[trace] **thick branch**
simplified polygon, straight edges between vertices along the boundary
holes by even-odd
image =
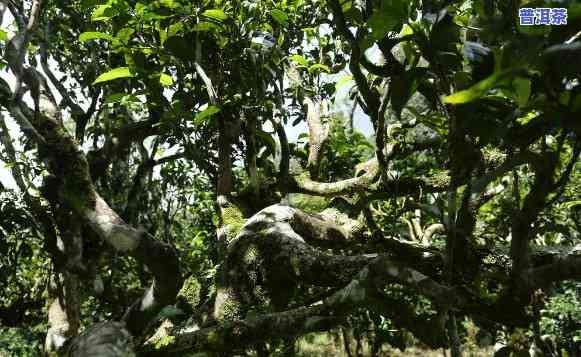
[[[163,243],[156,241],[150,236],[126,224],[108,205],[96,191],[90,177],[88,164],[84,155],[74,140],[63,127],[59,117],[60,113],[52,110],[42,110],[37,116],[38,120],[31,121],[43,140],[38,142],[40,155],[51,173],[63,181],[63,197],[78,215],[104,240],[113,246],[116,250],[129,253],[148,267],[154,277],[154,281],[144,294],[127,312],[124,318],[132,334],[139,334],[147,322],[159,312],[163,306],[172,303],[181,285],[178,259],[175,250]],[[20,113],[11,111],[13,115],[25,115],[25,120],[36,115],[22,103]],[[0,103],[6,105],[6,92],[0,93]],[[10,111],[15,106],[9,106]],[[32,141],[37,138],[32,136]]]
[[[353,178],[331,183],[316,182],[303,175],[294,178],[293,186],[296,192],[314,195],[331,197],[352,194],[358,192],[362,192],[370,194],[374,198],[378,199],[382,197],[395,195],[400,196],[412,194],[420,191],[427,192],[442,192],[446,190],[449,177],[444,174],[431,177],[404,177],[397,179],[389,179],[381,188],[376,184],[377,171],[372,172],[368,171],[366,174]]]
[[[439,233],[444,233],[445,231],[445,226],[442,224],[437,223],[439,224],[433,224],[426,228],[421,238],[421,242],[425,245],[429,245],[431,243],[431,239],[434,234]]]
[[[274,86],[277,93],[277,111],[281,119],[278,118],[276,112],[274,112],[271,121],[279,139],[281,153],[279,168],[279,174],[278,179],[281,192],[286,192],[287,180],[289,172],[290,154],[290,150],[288,140],[285,129],[281,122],[286,122],[286,112],[284,106],[284,72],[278,72],[278,87]]]
[[[278,178],[279,184],[281,191],[286,191],[288,188],[287,180],[289,176],[290,158],[290,150],[287,136],[284,127],[278,119],[273,117],[271,121],[273,125],[279,139],[280,144],[281,154],[279,166],[279,173]]]
[[[195,62],[194,65],[195,68],[197,73],[200,77],[206,86],[206,90],[211,104],[213,105],[217,105],[218,103],[218,98],[216,92],[214,88],[211,80],[198,62]]]
[[[132,338],[123,323],[115,322],[106,322],[97,324],[89,328],[81,335],[73,340],[70,346],[67,348],[66,355],[74,357],[128,357],[135,356]]]
[[[150,351],[151,355],[165,355],[187,350],[200,351],[230,351],[274,338],[299,336],[308,332],[327,330],[337,325],[350,313],[359,307],[364,306],[388,316],[393,316],[401,322],[407,321],[417,333],[435,347],[442,347],[445,340],[441,326],[435,321],[425,320],[424,324],[429,330],[413,327],[417,322],[407,309],[401,310],[402,302],[391,305],[377,292],[383,286],[377,282],[394,281],[410,285],[447,306],[467,303],[468,299],[464,298],[464,294],[456,294],[453,289],[442,286],[416,271],[403,267],[385,257],[378,257],[369,266],[362,269],[348,285],[317,305],[290,310],[280,313],[262,315],[251,318],[226,322],[220,325],[191,332],[176,332],[172,344],[157,351]]]
[[[522,278],[526,287],[531,291],[537,288],[547,288],[551,283],[569,279],[581,280],[581,254],[579,254],[579,246],[564,255],[558,255],[552,263],[529,269],[524,273]]]
[[[206,351],[229,352],[275,338],[298,336],[308,332],[323,331],[329,330],[341,322],[340,318],[331,316],[325,311],[329,307],[323,304],[307,308],[303,307],[279,313],[266,314],[243,320],[229,321],[219,325],[191,332],[177,333],[173,338],[173,343],[157,350],[148,345],[150,349],[143,354],[149,356],[166,356],[186,351]]]
[[[316,182],[307,174],[302,174],[291,178],[293,184],[299,192],[316,195],[327,196],[335,196],[364,191],[369,190],[372,184],[374,183],[378,173],[377,160],[372,160],[360,166],[365,173],[360,176],[340,181],[330,183]]]
[[[26,81],[29,88],[33,89],[37,84],[25,79],[23,65],[24,67],[25,58],[28,45],[31,35],[36,29],[40,20],[42,0],[36,0],[32,2],[30,13],[26,27],[21,27],[19,32],[16,33],[14,37],[10,39],[6,49],[6,58],[9,66],[16,78],[16,82],[13,101],[19,102],[24,94],[21,90],[23,81]],[[15,9],[13,13],[16,18],[23,13]],[[38,100],[38,93],[33,94],[33,99]],[[9,4],[11,11],[14,9]]]
[[[308,168],[313,179],[317,178],[323,151],[329,135],[329,130],[330,128],[329,123],[324,123],[322,120],[322,116],[326,114],[322,107],[323,103],[319,100],[314,101],[309,98],[305,98],[304,103],[307,107],[307,113],[306,118],[309,130],[309,145]]]
[[[513,216],[511,229],[512,237],[510,251],[511,258],[513,261],[513,275],[516,277],[529,267],[530,261],[530,250],[529,243],[531,239],[532,225],[537,219],[540,212],[544,209],[547,197],[555,188],[554,186],[553,177],[557,161],[556,154],[549,152],[536,160],[534,165],[535,173],[534,181],[530,190],[525,198],[521,209],[517,209]]]

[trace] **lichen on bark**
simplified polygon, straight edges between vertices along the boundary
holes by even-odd
[[[241,210],[232,204],[229,203],[227,206],[222,209],[222,219],[223,225],[226,231],[227,243],[231,241],[238,235],[245,223],[245,219]]]
[[[190,306],[193,307],[197,306],[200,302],[201,294],[201,286],[200,282],[196,278],[196,277],[192,275],[184,281],[183,285],[177,296],[177,299],[182,300]]]

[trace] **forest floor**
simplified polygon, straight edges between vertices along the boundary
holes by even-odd
[[[297,356],[304,357],[339,357],[362,356],[371,356],[369,345],[362,341],[360,349],[361,354],[357,354],[357,344],[355,340],[349,342],[350,353],[347,352],[345,346],[343,338],[336,334],[312,334],[300,339],[297,344]],[[379,354],[380,356],[399,357],[445,357],[450,356],[450,351],[428,349],[416,346],[410,346],[403,351],[385,344]],[[494,354],[493,346],[482,348],[463,348],[463,355],[467,357],[488,357]]]

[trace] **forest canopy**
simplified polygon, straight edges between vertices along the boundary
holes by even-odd
[[[392,349],[448,350],[458,357],[479,345],[498,356],[571,356],[581,354],[581,171],[577,163],[581,149],[581,7],[578,1],[458,0],[292,0],[268,1],[206,0],[106,1],[0,0],[0,250],[0,354],[89,356],[250,355],[305,355],[297,341],[310,333],[339,333],[347,356],[366,354],[380,356]],[[545,9],[559,25],[522,25],[524,9]]]

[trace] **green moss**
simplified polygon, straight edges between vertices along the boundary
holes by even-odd
[[[65,182],[65,187],[66,197],[69,202],[76,210],[80,210],[93,204],[95,200],[95,194],[89,172],[89,166],[82,152],[78,149],[78,145],[65,128],[59,125],[52,118],[43,120],[40,124],[39,130],[45,138],[46,142],[43,153],[50,159],[58,161],[59,165],[51,165],[51,171],[55,176],[63,178]]]
[[[241,304],[237,299],[233,298],[231,294],[227,292],[222,289],[218,289],[216,300],[216,308],[215,313],[217,321],[224,321],[233,320],[241,317]]]
[[[270,303],[269,295],[262,286],[258,285],[257,285],[253,287],[253,292],[257,301],[261,302],[262,305],[265,306],[269,305]]]
[[[294,176],[295,179],[299,185],[305,183],[306,181],[310,181],[310,174],[305,172]]]
[[[182,288],[178,294],[178,298],[182,299],[189,305],[193,307],[197,306],[200,302],[201,289],[201,285],[197,279],[193,276],[190,276],[184,283]]]
[[[486,161],[494,166],[499,165],[506,159],[506,154],[497,148],[492,146],[488,146],[482,149],[482,151]]]
[[[213,331],[212,331],[208,333],[207,339],[208,343],[212,345],[216,345],[220,343],[220,336],[217,332]]]
[[[259,254],[258,248],[254,245],[250,245],[246,250],[244,253],[243,260],[244,263],[250,265],[248,264],[252,264],[258,260]]]
[[[319,213],[327,207],[329,203],[329,199],[324,197],[314,196],[302,194],[289,194],[289,202],[292,207],[295,207],[309,213]]]
[[[237,318],[239,318],[241,305],[240,304],[240,303],[234,300],[229,300],[223,304],[220,315],[221,316],[223,320],[233,320]]]
[[[228,242],[235,238],[242,229],[246,220],[245,219],[241,211],[236,207],[232,205],[229,205],[223,209],[222,214],[222,219],[224,226],[226,226]]]
[[[175,341],[175,336],[169,335],[167,335],[160,338],[160,339],[156,341],[155,346],[156,349],[160,349],[171,344]]]
[[[447,171],[440,171],[431,176],[426,179],[427,184],[437,187],[445,187],[449,185],[450,183],[450,179],[449,172]]]

